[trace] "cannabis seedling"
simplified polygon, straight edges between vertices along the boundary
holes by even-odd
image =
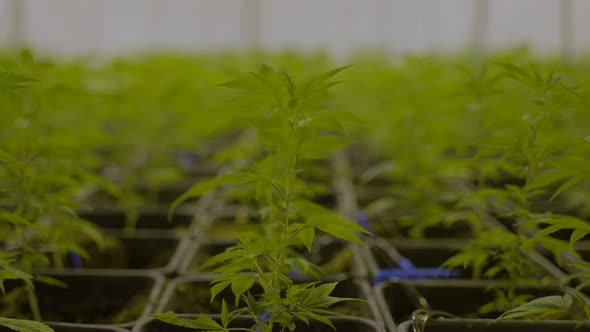
[[[14,253],[0,251],[0,290],[4,295],[5,291],[4,282],[7,279],[22,279],[26,284],[27,289],[33,290],[32,278],[34,277],[12,265],[17,261],[18,255]],[[0,317],[0,325],[12,330],[19,331],[53,332],[53,329],[39,322],[27,320]],[[10,91],[18,88],[25,87],[27,83],[34,81],[33,79],[13,73],[7,72],[0,72],[0,92],[5,91]],[[3,228],[19,225],[28,225],[27,221],[18,215],[7,211],[1,211],[0,212],[0,227]],[[0,162],[7,162],[12,158],[0,149]],[[32,308],[38,310],[35,299]]]
[[[544,78],[533,67],[531,72],[510,64],[503,64],[507,76],[527,87],[530,98],[522,108],[524,112],[516,114],[516,124],[481,139],[478,145],[478,154],[475,159],[480,175],[479,183],[480,188],[462,202],[486,213],[500,215],[513,221],[515,234],[509,231],[499,229],[480,233],[478,238],[462,252],[445,263],[447,267],[470,266],[477,271],[488,269],[475,275],[492,278],[502,274],[507,278],[529,285],[535,284],[535,265],[528,259],[522,256],[522,252],[531,251],[536,243],[541,244],[559,260],[563,250],[573,252],[566,242],[544,236],[568,227],[551,226],[539,232],[531,238],[531,225],[551,224],[551,220],[556,222],[574,218],[547,213],[534,213],[531,202],[535,199],[546,197],[547,192],[554,191],[549,200],[553,199],[579,181],[579,175],[572,171],[571,167],[563,167],[570,150],[564,148],[573,141],[561,138],[562,133],[555,134],[554,122],[559,122],[562,108],[579,102],[573,89],[566,86],[557,75],[550,73]],[[542,311],[530,312],[531,316],[542,314],[551,314],[549,308],[555,309],[555,303],[571,304],[572,297],[568,297],[556,302],[556,297],[545,297],[547,308],[546,312],[540,309],[545,300],[537,299],[507,312],[501,319],[520,317],[535,307]],[[507,183],[503,188],[485,187],[485,181],[480,177],[486,173],[497,174],[501,171],[521,179],[523,183]],[[499,298],[512,303],[523,301],[514,295],[513,289],[508,287]],[[586,233],[580,231],[572,235],[572,243],[583,237]],[[550,185],[563,180],[568,180],[555,190]],[[506,119],[501,119],[499,123],[506,123]]]
[[[243,306],[230,312],[224,299],[222,304],[221,324],[204,315],[194,320],[182,319],[170,312],[153,316],[167,323],[212,331],[231,331],[236,330],[269,332],[279,327],[280,331],[295,330],[297,321],[309,324],[310,319],[332,325],[325,315],[336,314],[328,309],[333,304],[351,299],[330,296],[337,283],[321,284],[317,282],[295,283],[287,275],[295,266],[304,272],[310,269],[310,264],[295,249],[303,247],[311,251],[316,231],[321,231],[342,239],[363,244],[355,232],[368,233],[362,227],[311,201],[302,198],[300,194],[306,187],[297,178],[304,170],[300,168],[302,160],[328,158],[331,152],[344,146],[348,140],[341,135],[345,133],[342,121],[358,121],[348,113],[318,108],[317,102],[327,89],[339,82],[329,80],[346,67],[337,68],[316,77],[304,85],[298,86],[288,73],[275,71],[263,65],[258,72],[253,72],[246,78],[229,82],[223,85],[245,92],[235,100],[243,109],[253,113],[252,121],[265,148],[267,156],[256,164],[253,171],[223,175],[207,182],[197,184],[173,203],[171,211],[184,200],[199,196],[220,186],[230,184],[255,183],[257,190],[257,197],[261,202],[264,228],[258,233],[240,232],[238,243],[224,252],[210,259],[205,266],[213,266],[219,275],[212,283],[212,300],[226,287],[231,288],[235,298],[234,304]],[[240,315],[250,315],[255,321],[250,329],[230,327],[231,320]],[[254,286],[262,290],[261,294],[252,291]]]
[[[4,88],[1,101],[8,107],[0,132],[5,138],[0,149],[0,185],[3,193],[0,205],[0,215],[2,220],[8,222],[0,228],[0,238],[8,252],[19,254],[15,265],[30,276],[35,268],[53,266],[57,268],[64,268],[63,258],[69,251],[81,255],[87,254],[79,244],[81,240],[91,239],[101,245],[101,234],[95,226],[78,218],[73,210],[76,205],[72,198],[74,191],[80,187],[84,172],[72,166],[63,150],[51,138],[51,134],[38,120],[40,109],[30,104],[35,105],[38,91],[33,92],[23,88],[35,80],[21,75],[1,72],[0,77],[0,86]],[[35,320],[42,320],[32,283],[27,281],[24,286],[28,299],[31,312]],[[58,286],[65,286],[61,282],[46,276],[36,276],[34,280]]]

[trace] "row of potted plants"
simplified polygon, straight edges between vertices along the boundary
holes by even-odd
[[[576,263],[583,252],[586,229],[584,208],[565,204],[584,202],[587,157],[585,92],[562,76],[544,70],[559,64],[546,63],[530,68],[517,64],[523,56],[500,56],[485,68],[455,68],[435,57],[408,58],[403,66],[359,59],[363,75],[348,67],[309,76],[330,64],[322,57],[279,56],[309,80],[295,80],[291,74],[265,66],[241,79],[222,84],[239,92],[238,96],[213,86],[253,59],[198,60],[175,57],[146,58],[145,63],[115,61],[104,66],[83,61],[66,65],[48,62],[26,51],[4,58],[3,104],[11,113],[3,119],[2,174],[3,241],[6,252],[6,275],[5,316],[23,317],[13,311],[19,306],[36,319],[133,326],[133,319],[152,313],[165,322],[211,330],[291,328],[308,320],[341,326],[364,324],[366,328],[406,328],[402,321],[414,317],[411,328],[436,329],[441,317],[485,311],[488,318],[506,312],[505,317],[560,315],[581,321],[587,310],[583,292],[585,276],[584,264]],[[193,319],[168,313],[197,314],[156,299],[163,289],[164,278],[198,271],[206,259],[218,274],[172,281],[163,294],[209,282],[223,300]],[[433,287],[448,293],[458,290],[474,300],[468,311],[455,311],[431,297]],[[456,281],[451,279],[509,279],[541,291],[525,291],[496,283]],[[327,319],[332,314],[353,312],[376,322]],[[195,79],[177,70],[179,62],[194,70],[200,70],[207,79]],[[27,282],[20,294],[14,291],[14,277],[35,281],[35,290]],[[361,297],[370,301],[366,308],[330,295],[332,291],[343,299]],[[322,270],[327,274],[320,285],[305,276]],[[563,279],[573,285],[568,297],[558,286]],[[157,80],[145,72],[147,63],[165,79]],[[69,297],[76,300],[65,307],[55,304],[55,299]],[[162,329],[153,319],[135,327]],[[99,275],[100,281],[89,290],[89,275]],[[357,144],[343,151],[349,137],[358,137]],[[336,74],[355,84],[337,85]],[[181,204],[214,190],[195,204]],[[495,297],[477,296],[490,286]],[[583,80],[583,66],[570,76]],[[479,327],[480,321],[451,322]],[[226,191],[228,185],[255,183],[253,187],[236,186]],[[444,237],[459,238],[462,243],[439,239]],[[214,151],[221,168],[210,157]],[[526,306],[532,295],[540,298]],[[232,102],[218,106],[229,97]]]

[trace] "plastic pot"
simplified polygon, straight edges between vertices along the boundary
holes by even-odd
[[[377,323],[366,319],[357,318],[329,317],[338,332],[385,332]],[[142,321],[133,328],[132,332],[197,332],[188,328],[167,324],[152,318],[149,318]],[[303,323],[299,323],[295,332],[334,332],[335,330],[324,324],[314,321],[310,321],[309,327]],[[247,317],[237,317],[232,323],[232,327],[250,328],[254,323],[252,319]],[[195,318],[195,315],[179,315],[185,318]],[[211,317],[219,321],[219,315],[211,315]]]
[[[472,225],[468,222],[457,222],[451,225],[442,225],[430,226],[423,230],[421,238],[428,239],[460,239],[473,238],[476,234]],[[370,224],[372,229],[377,236],[389,239],[412,239],[410,228],[399,226],[396,217],[389,216],[387,217],[378,217],[370,219]]]
[[[374,277],[379,276],[380,282],[383,278],[383,270],[396,269],[404,266],[402,260],[408,259],[416,268],[437,269],[441,273],[430,275],[426,274],[421,278],[450,278],[473,279],[473,271],[469,269],[457,268],[450,271],[440,267],[445,261],[461,251],[460,250],[465,242],[450,240],[413,240],[395,239],[388,241],[381,239],[377,239],[370,244],[370,250],[366,250],[361,252],[368,267],[370,275]],[[532,259],[538,268],[534,278],[550,280],[559,280],[565,277],[564,273],[546,259],[540,255],[535,253],[522,253]],[[506,276],[499,275],[497,279],[505,278]]]
[[[230,288],[226,288],[212,303],[210,300],[211,296],[210,291],[211,286],[210,282],[214,279],[214,275],[210,274],[200,274],[198,275],[180,277],[173,280],[167,285],[156,308],[156,313],[160,313],[170,311],[177,313],[192,314],[203,313],[217,313],[221,312],[221,299],[225,299],[229,306],[233,306],[234,297]],[[366,280],[358,278],[349,278],[339,282],[332,295],[338,297],[357,298],[365,300],[368,302],[362,302],[352,301],[339,304],[331,309],[345,315],[371,319],[383,325],[380,311],[371,288]]]
[[[128,332],[128,330],[119,327],[111,326],[92,326],[76,324],[68,323],[47,323],[47,325],[51,327],[55,332]],[[11,331],[11,330],[0,328],[0,331],[5,332]]]
[[[534,321],[524,320],[496,321],[488,319],[432,319],[422,326],[414,326],[414,322],[408,321],[401,324],[397,327],[397,332],[558,332],[590,332],[590,324],[584,324],[580,325],[578,321],[566,321],[538,320]]]
[[[133,233],[139,233],[156,230],[161,233],[166,231],[180,234],[192,224],[194,216],[188,208],[180,207],[175,211],[171,222],[167,221],[168,206],[152,206],[150,207],[143,207],[139,209],[139,219],[136,223]],[[125,212],[121,209],[117,208],[100,207],[91,211],[82,211],[78,213],[82,219],[86,219],[111,232],[121,232],[125,230],[126,224]]]
[[[154,310],[155,303],[162,289],[164,280],[162,275],[154,272],[141,274],[128,272],[119,272],[115,274],[99,274],[80,271],[73,273],[44,273],[43,275],[54,278],[66,284],[67,288],[52,286],[39,282],[35,283],[35,292],[43,320],[49,322],[64,323],[93,324],[124,327],[131,327],[138,320],[145,317]],[[6,294],[2,299],[6,299],[11,294],[17,295],[12,303],[5,303],[3,310],[12,310],[8,317],[31,319],[27,298],[24,293],[23,282],[19,280],[5,280]]]
[[[469,280],[398,280],[396,281],[389,281],[376,286],[376,298],[382,309],[384,320],[389,329],[395,331],[397,324],[409,319],[414,311],[421,309],[443,311],[464,318],[497,318],[502,312],[491,312],[484,314],[479,313],[480,308],[494,299],[494,292],[489,288],[497,283],[487,281]],[[520,287],[516,289],[516,294],[525,294],[537,297],[553,295],[562,295],[563,291],[559,289],[558,284],[545,287]],[[511,284],[507,280],[506,285]]]
[[[366,267],[363,263],[357,245],[335,240],[327,236],[325,237],[318,237],[314,243],[313,253],[307,257],[312,262],[324,269],[325,273],[325,278],[342,280],[351,277],[364,277],[368,274]],[[205,261],[210,257],[223,252],[229,247],[235,245],[235,241],[229,241],[225,240],[217,241],[206,241],[193,243],[184,259],[180,264],[179,273],[185,275],[204,272],[199,269]],[[306,279],[305,275],[300,278]]]
[[[447,225],[442,224],[429,226],[423,229],[419,237],[412,236],[410,227],[401,227],[398,221],[402,214],[396,215],[392,213],[384,215],[380,215],[369,218],[368,222],[372,231],[377,237],[382,238],[395,240],[400,239],[406,239],[415,240],[419,239],[436,240],[448,240],[463,241],[468,238],[474,238],[478,231],[472,223],[467,220],[463,221],[457,221],[451,224]],[[504,226],[494,218],[488,216],[482,219],[483,227],[490,229]]]
[[[171,203],[183,194],[197,182],[204,181],[208,179],[207,177],[198,177],[200,178],[188,179],[165,185],[161,187],[157,192],[154,198],[156,202],[160,203],[167,204]]]
[[[210,223],[206,225],[199,225],[199,234],[206,238],[213,238],[217,240],[233,241],[237,240],[236,234],[239,232],[260,227],[260,220],[255,211],[248,207],[236,205],[231,205],[229,206],[224,206],[221,211],[216,211],[214,220]]]
[[[116,273],[123,270],[159,272],[170,276],[175,273],[187,246],[188,241],[178,238],[175,234],[165,232],[160,235],[156,232],[144,232],[139,234],[129,235],[123,235],[107,237],[105,246],[102,250],[94,246],[85,249],[89,252],[90,259],[86,260],[71,253],[64,261],[65,271],[70,272],[80,270],[85,270],[106,273]],[[61,272],[56,269],[44,269],[40,271]]]
[[[540,262],[548,262],[545,266],[553,266],[553,271],[560,271],[557,266],[570,273],[576,273],[580,271],[572,264],[582,261],[590,261],[590,241],[587,235],[574,244],[574,248],[581,257],[577,257],[569,252],[561,252],[561,265],[554,254],[539,244],[536,247],[537,252],[535,259]],[[569,228],[556,231],[549,236],[569,243],[572,232]],[[512,219],[508,218],[500,218],[499,221],[508,229],[514,232],[518,231],[517,227]],[[545,227],[533,227],[525,230],[531,238]],[[567,276],[561,272],[561,278],[565,278]]]

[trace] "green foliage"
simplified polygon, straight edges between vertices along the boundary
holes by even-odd
[[[38,80],[28,77],[15,73],[10,72],[0,71],[0,91],[11,91],[20,88],[26,87],[28,83],[34,82]]]
[[[9,91],[0,95],[0,104],[6,111],[0,121],[0,134],[2,141],[0,148],[0,239],[4,246],[0,255],[0,287],[4,293],[4,279],[21,279],[25,281],[25,287],[31,312],[35,320],[42,320],[33,290],[33,280],[61,287],[66,286],[56,279],[42,276],[31,276],[33,269],[47,267],[64,268],[63,259],[69,251],[88,257],[83,247],[86,241],[94,242],[100,247],[103,235],[96,225],[79,219],[75,211],[79,204],[76,200],[76,193],[86,185],[84,181],[91,172],[80,147],[71,143],[71,138],[53,120],[47,121],[55,114],[48,110],[55,105],[48,101],[47,94],[55,92],[45,82],[15,73],[0,71],[0,90]],[[35,330],[52,330],[43,325],[26,321],[14,321],[8,320],[4,322],[7,327],[20,331]]]
[[[211,318],[205,315],[201,315],[196,319],[192,319],[182,318],[177,316],[172,312],[168,312],[161,314],[151,314],[151,316],[160,320],[167,323],[175,325],[189,328],[194,329],[200,331],[229,331],[228,329],[216,322]]]
[[[509,231],[500,229],[494,229],[487,231],[482,231],[478,233],[478,237],[470,242],[460,253],[448,259],[442,266],[450,268],[460,267],[465,268],[472,268],[474,272],[474,278],[481,278],[496,279],[500,276],[503,279],[513,280],[515,285],[534,284],[536,279],[540,272],[535,263],[526,256],[526,252],[530,252],[532,248],[528,245],[529,238],[524,236],[515,234]]]
[[[532,300],[513,309],[509,310],[501,315],[497,320],[503,320],[527,317],[535,319],[539,319],[558,316],[568,312],[572,306],[573,302],[572,295],[566,294],[562,296],[556,295],[543,297]]]
[[[304,272],[315,273],[318,268],[303,258],[302,251],[312,251],[315,237],[323,233],[356,243],[365,232],[355,224],[313,203],[315,196],[327,190],[323,184],[330,175],[322,161],[353,140],[351,156],[357,184],[379,186],[382,191],[366,208],[374,219],[381,218],[377,235],[422,237],[434,230],[457,225],[470,225],[475,237],[462,253],[446,262],[446,266],[471,267],[478,278],[508,277],[530,285],[537,273],[524,253],[541,245],[562,265],[564,252],[576,256],[575,245],[589,234],[590,149],[588,127],[588,68],[582,61],[566,67],[551,59],[539,59],[520,49],[491,55],[488,63],[473,67],[465,56],[408,56],[393,65],[387,56],[355,56],[355,66],[329,70],[333,62],[323,54],[285,54],[144,55],[131,58],[62,60],[43,57],[28,51],[0,54],[0,184],[0,240],[8,245],[0,255],[1,279],[22,278],[30,283],[32,267],[58,267],[65,252],[74,251],[85,258],[87,244],[102,245],[99,229],[77,217],[76,210],[95,205],[116,204],[126,212],[130,232],[136,224],[142,204],[157,204],[158,190],[177,181],[196,178],[198,182],[171,205],[170,212],[211,190],[261,215],[260,233],[272,246],[250,233],[241,233],[238,244],[209,262],[208,266],[221,274],[211,290],[214,296],[224,288],[231,289],[236,301],[247,304],[240,313],[259,317],[268,311],[272,322],[290,328],[295,320],[324,319],[321,311],[293,316],[293,303],[287,302],[284,292],[296,286],[286,275],[295,265]],[[508,289],[495,289],[498,299],[487,307],[508,309],[523,303],[524,298]],[[294,74],[264,66],[234,81],[229,78],[261,61],[279,63]],[[590,280],[586,267],[578,264],[578,271],[566,280],[578,283],[580,292]],[[488,229],[487,217],[501,218],[511,229],[504,231]],[[230,174],[203,182],[202,178],[221,163]],[[178,161],[177,154],[197,157],[195,161]],[[354,84],[342,84],[336,76]],[[262,289],[263,297],[252,295]],[[262,331],[270,326],[258,324]]]
[[[32,282],[30,281],[34,278],[30,274],[26,273],[11,265],[16,259],[17,255],[13,253],[8,253],[0,252],[0,289],[3,295],[5,293],[4,280],[9,279],[21,279],[28,283],[32,287]]]
[[[42,323],[28,320],[16,319],[7,318],[3,317],[0,317],[0,325],[12,330],[19,332],[53,332],[54,330],[48,326]]]
[[[255,317],[257,327],[265,331],[271,331],[274,326],[280,326],[282,330],[294,331],[297,320],[309,324],[309,320],[313,319],[332,326],[325,315],[333,314],[328,307],[339,302],[349,300],[330,296],[337,283],[322,284],[312,283],[294,284],[287,275],[294,264],[305,270],[311,265],[294,249],[304,247],[311,251],[316,232],[321,231],[341,239],[363,244],[356,233],[368,233],[362,227],[307,199],[301,194],[308,186],[298,177],[302,170],[300,165],[309,160],[330,158],[332,152],[348,144],[344,122],[359,122],[357,118],[348,112],[328,110],[317,105],[328,89],[341,82],[330,80],[347,67],[341,67],[321,74],[302,85],[298,85],[289,73],[277,71],[263,64],[257,72],[252,72],[240,79],[227,82],[220,85],[243,93],[230,101],[238,110],[248,112],[248,121],[256,128],[259,141],[258,153],[259,160],[254,161],[246,172],[226,174],[211,180],[198,183],[187,191],[172,204],[169,216],[178,205],[187,199],[200,196],[221,186],[251,183],[255,189],[255,196],[261,209],[269,212],[263,215],[264,235],[245,232],[238,233],[239,243],[209,260],[204,266],[213,267],[218,275],[212,283],[212,300],[225,288],[230,287],[237,307],[241,301],[247,306],[226,313],[225,301],[222,326],[203,315],[197,320],[191,321],[180,319],[171,313],[153,316],[175,325],[205,328],[217,331],[229,331],[226,322],[235,315],[245,313]],[[255,285],[262,289],[262,294],[253,297],[252,290]],[[258,318],[267,315],[267,319],[262,322]]]

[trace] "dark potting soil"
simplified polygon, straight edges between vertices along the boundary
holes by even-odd
[[[489,288],[491,284],[482,282],[480,286],[475,282],[468,282],[461,284],[456,283],[452,284],[444,281],[409,282],[391,283],[382,290],[385,301],[394,320],[398,323],[410,319],[413,312],[419,309],[426,309],[428,305],[431,310],[440,310],[464,318],[496,318],[506,310],[511,308],[499,308],[491,305],[495,298],[495,292]],[[529,295],[531,299],[538,297],[563,294],[557,287],[551,288],[531,288],[525,287],[516,289],[515,294],[520,295]],[[483,306],[487,306],[486,310],[482,311]],[[505,306],[508,303],[500,302]]]
[[[174,231],[182,231],[188,227],[192,221],[193,217],[191,213],[178,210],[174,213],[172,222],[167,222],[167,211],[168,205],[160,207],[143,207],[139,209],[139,218],[136,223],[135,228],[137,230],[152,229]],[[124,230],[126,226],[126,216],[123,210],[114,208],[101,208],[94,211],[85,211],[79,212],[79,216],[83,219],[90,221],[106,229]]]
[[[121,237],[106,236],[104,248],[99,248],[94,244],[90,245],[85,248],[89,255],[89,259],[84,259],[82,266],[84,268],[109,269],[150,269],[159,268],[167,266],[177,247],[179,240],[172,237]],[[70,261],[66,260],[66,267],[73,267]]]
[[[177,313],[206,313],[210,314],[217,313],[221,313],[222,305],[221,299],[225,299],[229,309],[235,309],[234,295],[227,288],[213,301],[211,301],[210,285],[206,282],[190,283],[179,283],[174,291],[172,298],[165,309],[165,311],[171,310]]]
[[[260,229],[260,221],[258,217],[253,216],[250,210],[243,207],[239,207],[232,214],[214,221],[212,224],[207,226],[204,231],[209,236],[220,239],[237,239],[236,234],[239,232],[251,229],[254,231]]]
[[[80,294],[80,298],[75,301],[68,301],[54,295],[36,293],[43,321],[92,324],[121,324],[133,321],[141,317],[149,296],[148,292],[130,295],[122,294],[118,296],[107,296],[99,289],[88,287],[86,292]],[[20,319],[33,319],[30,309],[25,288],[17,287],[0,298],[0,317],[8,317]]]
[[[411,228],[402,226],[395,220],[378,220],[380,219],[370,221],[372,228],[377,236],[390,239],[400,238],[413,239],[423,238],[430,239],[441,239],[452,238],[461,239],[472,238],[475,236],[475,232],[470,224],[466,222],[459,222],[449,225],[440,225],[428,227],[418,232],[413,232]]]
[[[460,252],[461,242],[439,243],[435,241],[396,240],[392,240],[391,244],[401,256],[409,259],[416,267],[423,268],[438,268],[447,260]],[[380,269],[399,268],[398,264],[392,260],[382,248],[372,246],[371,250],[378,266]],[[543,284],[554,284],[556,279],[537,265],[530,265],[529,273],[526,277],[538,280]],[[459,271],[459,279],[473,279],[475,271],[471,268],[460,268],[453,268]],[[504,271],[497,274],[493,279],[508,279],[509,275]],[[488,267],[484,267],[483,271],[494,265],[490,263]]]

